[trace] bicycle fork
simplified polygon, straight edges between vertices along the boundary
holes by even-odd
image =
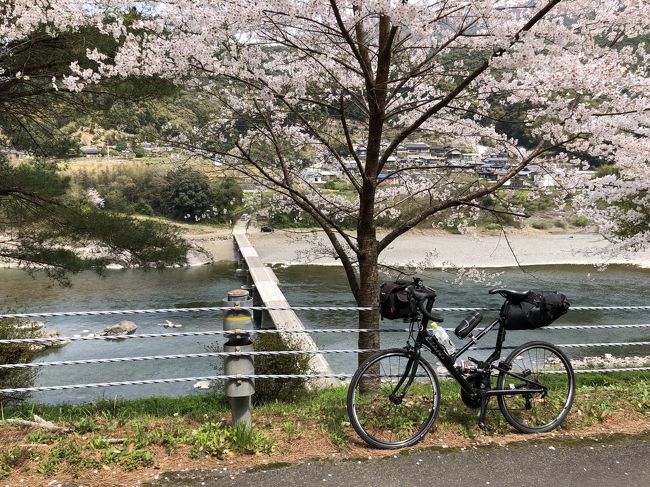
[[[401,404],[415,378],[417,371],[417,365],[422,351],[418,348],[414,348],[414,352],[407,363],[404,373],[395,387],[389,396],[390,401],[394,404],[398,405]],[[406,380],[407,381],[402,390],[399,394],[398,392]]]

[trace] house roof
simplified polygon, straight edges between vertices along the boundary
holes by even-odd
[[[407,149],[430,149],[430,147],[428,144],[419,142],[416,142],[412,143],[405,143],[404,146]]]
[[[379,181],[386,180],[390,180],[395,179],[399,176],[396,174],[390,174],[380,173],[377,177],[377,178]]]

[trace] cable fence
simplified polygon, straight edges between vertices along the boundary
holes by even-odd
[[[151,333],[114,336],[85,335],[26,338],[0,339],[0,347],[19,344],[30,345],[97,341],[112,342],[128,342],[150,339],[165,339],[187,337],[213,337],[223,339],[234,336],[279,334],[286,336],[376,333],[385,334],[408,333],[408,325],[400,327],[373,329],[343,328],[327,328],[239,329]],[[229,350],[194,353],[151,354],[114,357],[88,358],[0,364],[0,372],[15,369],[40,369],[56,367],[181,360],[186,359],[200,359],[284,356],[298,356],[302,355],[326,357],[339,356],[351,356],[376,351],[356,348],[310,349],[274,351],[252,350],[248,345]],[[339,373],[270,374],[228,373],[187,377],[167,377],[68,384],[62,384],[0,389],[0,394],[91,389],[121,386],[167,384],[209,381],[240,381],[254,379],[329,379],[342,381],[351,377],[357,360],[348,360],[350,367]],[[85,311],[17,313],[0,314],[0,319],[59,318],[85,316],[91,317],[121,315],[152,315],[227,312],[241,308],[230,306]],[[542,330],[555,332],[570,331],[579,332],[580,337],[592,336],[601,330],[650,330],[650,323],[631,323],[626,324],[574,325],[547,326]],[[582,361],[584,366],[576,366],[576,373],[606,373],[628,371],[650,371],[650,358],[640,356],[638,363],[624,363],[622,367],[608,366],[606,353],[603,361]],[[599,341],[580,343],[560,343],[550,340],[565,350],[622,348],[631,347],[641,353],[650,354],[650,341],[643,340],[629,341]],[[345,312],[374,310],[373,308],[320,306],[269,307],[265,306],[247,306],[240,309],[251,311],[286,311]],[[576,306],[571,308],[571,314],[583,311],[639,311],[650,310],[650,306]],[[483,308],[443,307],[434,308],[433,312],[495,311],[500,308]],[[477,352],[493,350],[493,347],[474,347],[470,349]],[[507,346],[503,349],[514,349],[516,346]],[[450,332],[455,328],[444,328]]]

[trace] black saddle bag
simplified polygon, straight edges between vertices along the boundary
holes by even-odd
[[[411,317],[416,314],[415,303],[406,289],[411,283],[407,281],[399,280],[393,282],[386,282],[381,284],[379,296],[379,308],[381,317],[388,319],[402,319]]]
[[[547,326],[564,314],[568,311],[570,304],[565,295],[554,291],[530,291],[528,297],[524,300],[518,303],[506,301],[501,309],[501,316],[505,324],[505,329],[510,330],[521,330],[534,329]]]

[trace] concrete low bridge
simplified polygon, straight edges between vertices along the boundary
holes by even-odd
[[[317,351],[318,347],[310,335],[306,333],[294,333],[298,329],[304,329],[302,322],[290,306],[278,285],[279,280],[271,268],[263,264],[259,256],[247,237],[246,232],[248,221],[239,220],[234,226],[233,235],[236,256],[239,266],[246,271],[252,291],[255,304],[272,308],[259,313],[256,325],[262,328],[274,328],[278,330],[292,330],[291,337],[281,334],[284,340],[289,340],[302,350],[309,351]],[[312,373],[319,375],[332,376],[333,372],[328,362],[322,354],[310,354],[310,366]],[[340,380],[335,378],[321,378],[313,380],[312,385],[319,387],[340,384]]]

